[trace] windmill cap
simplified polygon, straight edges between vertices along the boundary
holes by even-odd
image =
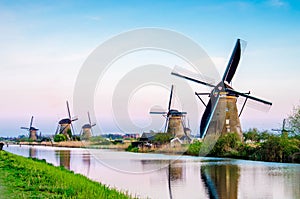
[[[71,124],[71,120],[68,118],[64,118],[66,119],[61,119],[59,122],[59,124]]]
[[[93,127],[89,124],[85,124],[81,127],[84,128],[90,128]]]
[[[40,130],[34,127],[30,127],[29,131],[30,130],[31,131],[35,131]]]
[[[175,109],[171,109],[168,114],[171,115],[180,116],[187,113],[184,112],[179,112],[179,111]]]

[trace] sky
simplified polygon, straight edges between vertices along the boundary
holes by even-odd
[[[0,0],[0,94],[0,136],[16,136],[27,133],[19,127],[29,125],[30,117],[34,116],[34,126],[40,129],[43,134],[53,134],[56,129],[58,120],[67,117],[66,100],[70,102],[72,115],[76,116],[73,105],[73,95],[75,83],[81,68],[88,56],[101,44],[114,36],[131,30],[148,27],[160,28],[175,31],[190,38],[201,46],[212,60],[221,77],[225,68],[237,37],[247,41],[247,46],[233,81],[233,87],[240,91],[250,91],[254,95],[272,102],[272,108],[267,112],[260,111],[247,106],[240,119],[243,130],[254,127],[264,130],[280,127],[283,119],[291,114],[293,107],[300,104],[300,89],[299,85],[300,63],[300,3],[296,1],[275,0],[257,1],[100,1],[10,1]],[[109,77],[113,77],[114,81],[122,80],[122,75],[131,70],[129,64],[151,64],[151,59],[155,63],[163,63],[172,66],[176,64],[183,64],[182,60],[164,53],[158,54],[149,50],[148,53],[125,57],[116,61],[108,72],[105,84],[98,85],[95,97],[95,116],[91,118],[96,122],[103,132],[118,132],[122,131],[114,123],[115,119],[110,110],[111,106],[111,100],[105,98],[100,102],[103,96],[113,95],[102,90],[101,85],[109,92],[114,89],[113,84],[109,84]],[[168,87],[155,89],[147,88],[155,93],[141,90],[137,91],[128,103],[129,110],[133,123],[137,124],[140,132],[147,130],[147,125],[152,119],[160,122],[154,130],[162,129],[164,119],[160,117],[149,116],[148,111],[152,103],[165,107],[168,101],[169,91]],[[80,126],[87,121],[87,116],[79,118],[77,122],[76,131],[80,132]],[[200,118],[191,118],[194,130],[199,124]],[[206,89],[190,82],[195,91]],[[174,99],[174,107],[183,108],[179,101]],[[123,70],[118,69],[122,64]],[[104,112],[103,107],[108,108]]]

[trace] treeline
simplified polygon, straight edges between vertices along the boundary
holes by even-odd
[[[227,157],[243,159],[276,162],[293,162],[300,163],[300,139],[299,135],[290,135],[286,132],[284,132],[279,135],[273,134],[266,132],[260,132],[256,129],[251,129],[244,133],[244,142],[240,142],[237,133],[230,133],[220,136],[213,148],[209,152],[206,156],[221,157]],[[199,155],[200,148],[202,151],[204,146],[203,142],[196,141],[190,145],[186,153],[186,154],[191,155]]]

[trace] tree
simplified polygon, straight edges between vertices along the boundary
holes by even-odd
[[[288,118],[288,124],[291,129],[292,129],[294,134],[296,135],[300,135],[300,106],[297,106],[293,108],[293,112],[292,113]]]
[[[169,143],[172,138],[172,135],[171,135],[167,133],[157,133],[154,138],[154,142],[161,144]]]

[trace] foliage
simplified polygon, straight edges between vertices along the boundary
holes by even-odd
[[[173,136],[171,134],[167,133],[157,133],[156,135],[155,133],[154,142],[161,144],[164,144],[170,142],[170,140],[171,140]]]
[[[77,135],[73,135],[72,138],[73,141],[81,141],[81,137]]]
[[[195,156],[199,155],[200,150],[202,145],[202,142],[198,141],[194,141],[196,142],[191,143],[188,148],[186,152],[187,155],[195,155]]]
[[[224,135],[221,135],[214,146],[212,150],[209,154],[215,156],[228,156],[235,155],[240,144],[238,135],[235,133],[228,133]],[[235,152],[234,153],[234,154],[231,153]]]
[[[30,159],[8,153],[4,151],[0,151],[0,177],[1,187],[4,187],[5,192],[1,192],[1,197],[8,198],[131,198],[126,195],[97,182],[94,182],[79,174],[75,174],[72,172],[61,167],[55,167],[45,162],[44,160]]]
[[[250,128],[247,132],[243,133],[244,139],[245,142],[249,141],[256,142],[260,142],[265,140],[269,138],[270,134],[267,131],[259,132],[257,128]]]
[[[58,134],[54,136],[54,141],[57,142],[66,141],[67,139],[67,137],[63,134]]]
[[[252,128],[252,129],[250,128],[247,132],[243,133],[244,139],[244,141],[249,141],[258,142],[260,138],[259,136],[259,132],[257,128]]]
[[[291,129],[292,129],[294,134],[296,135],[300,135],[300,106],[296,106],[298,107],[294,107],[292,114],[288,117],[288,124]]]
[[[125,150],[129,152],[137,152],[135,153],[139,152],[139,148],[137,147],[133,147],[131,143]]]
[[[90,139],[90,141],[94,143],[95,144],[105,145],[109,145],[112,144],[110,141],[105,138],[104,138],[101,136],[92,136]]]
[[[285,133],[279,136],[273,135],[271,135],[266,141],[261,144],[260,148],[256,151],[255,155],[255,159],[259,160],[268,161],[285,162],[289,162],[289,160],[294,153],[299,152],[300,152],[300,141],[296,139],[292,138],[289,138],[287,133]]]
[[[244,134],[245,140],[251,140],[252,142],[248,144],[247,142],[243,143],[239,142],[236,133],[230,133],[220,136],[214,147],[209,154],[211,156],[226,157],[241,158],[246,159],[266,161],[279,162],[289,162],[298,161],[292,159],[293,155],[300,152],[300,140],[293,137],[289,137],[287,133],[279,135],[270,134],[266,132],[260,132],[255,129],[251,129]]]

